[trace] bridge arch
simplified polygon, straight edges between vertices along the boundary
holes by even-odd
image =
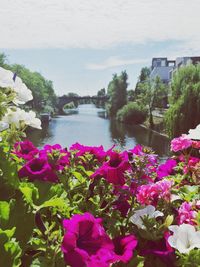
[[[95,101],[102,101],[106,102],[108,99],[108,97],[106,96],[81,96],[83,97],[79,96],[62,96],[58,98],[58,100],[57,107],[60,115],[65,114],[63,108],[65,105],[71,102],[74,102],[74,105],[77,106],[79,105],[77,104],[79,104],[81,100],[85,100],[94,102]]]

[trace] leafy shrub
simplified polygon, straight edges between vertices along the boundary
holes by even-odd
[[[146,108],[143,107],[138,105],[137,103],[131,102],[130,102],[122,108],[117,112],[117,120],[119,120],[121,122],[130,123],[139,124],[144,122],[147,116],[147,112]]]
[[[170,137],[175,137],[187,132],[189,129],[194,128],[200,123],[200,65],[195,66],[191,65],[192,66],[182,67],[174,77],[171,85],[172,93],[170,103],[170,107],[165,116],[165,122],[168,133]]]

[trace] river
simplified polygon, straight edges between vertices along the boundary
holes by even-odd
[[[65,116],[59,116],[52,119],[48,125],[43,126],[43,130],[34,130],[28,133],[28,137],[36,146],[40,147],[46,144],[53,144],[58,143],[65,147],[69,147],[74,143],[78,142],[85,145],[96,146],[103,145],[105,149],[108,149],[114,145],[121,150],[133,148],[137,144],[139,144],[152,147],[155,152],[163,159],[166,158],[169,153],[169,140],[165,137],[137,125],[128,125],[117,122],[114,120],[110,120],[106,118],[106,112],[102,109],[98,109],[92,104],[79,105],[76,113]]]

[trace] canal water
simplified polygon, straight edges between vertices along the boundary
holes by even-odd
[[[152,147],[155,152],[163,159],[167,157],[169,153],[169,140],[165,137],[137,125],[128,125],[117,122],[114,120],[110,120],[106,118],[105,110],[96,108],[93,104],[84,104],[84,105],[80,105],[76,111],[72,112],[65,116],[59,116],[52,119],[48,125],[44,125],[42,130],[34,130],[28,134],[28,138],[37,146],[40,147],[46,144],[53,144],[58,143],[65,147],[69,147],[74,143],[78,142],[85,145],[96,146],[103,145],[105,149],[108,149],[114,145],[121,150],[129,149],[133,148],[137,144],[139,144]]]

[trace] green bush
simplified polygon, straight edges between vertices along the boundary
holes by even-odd
[[[130,123],[139,124],[144,122],[147,116],[147,110],[146,108],[141,106],[134,102],[130,102],[122,108],[117,112],[117,120],[119,120],[121,122]]]
[[[165,113],[165,122],[166,128],[170,137],[175,137],[179,136],[184,133],[187,133],[189,129],[195,128],[200,122],[200,65],[194,66],[195,65],[190,65],[180,69],[173,78],[171,86],[172,92],[169,110]]]

